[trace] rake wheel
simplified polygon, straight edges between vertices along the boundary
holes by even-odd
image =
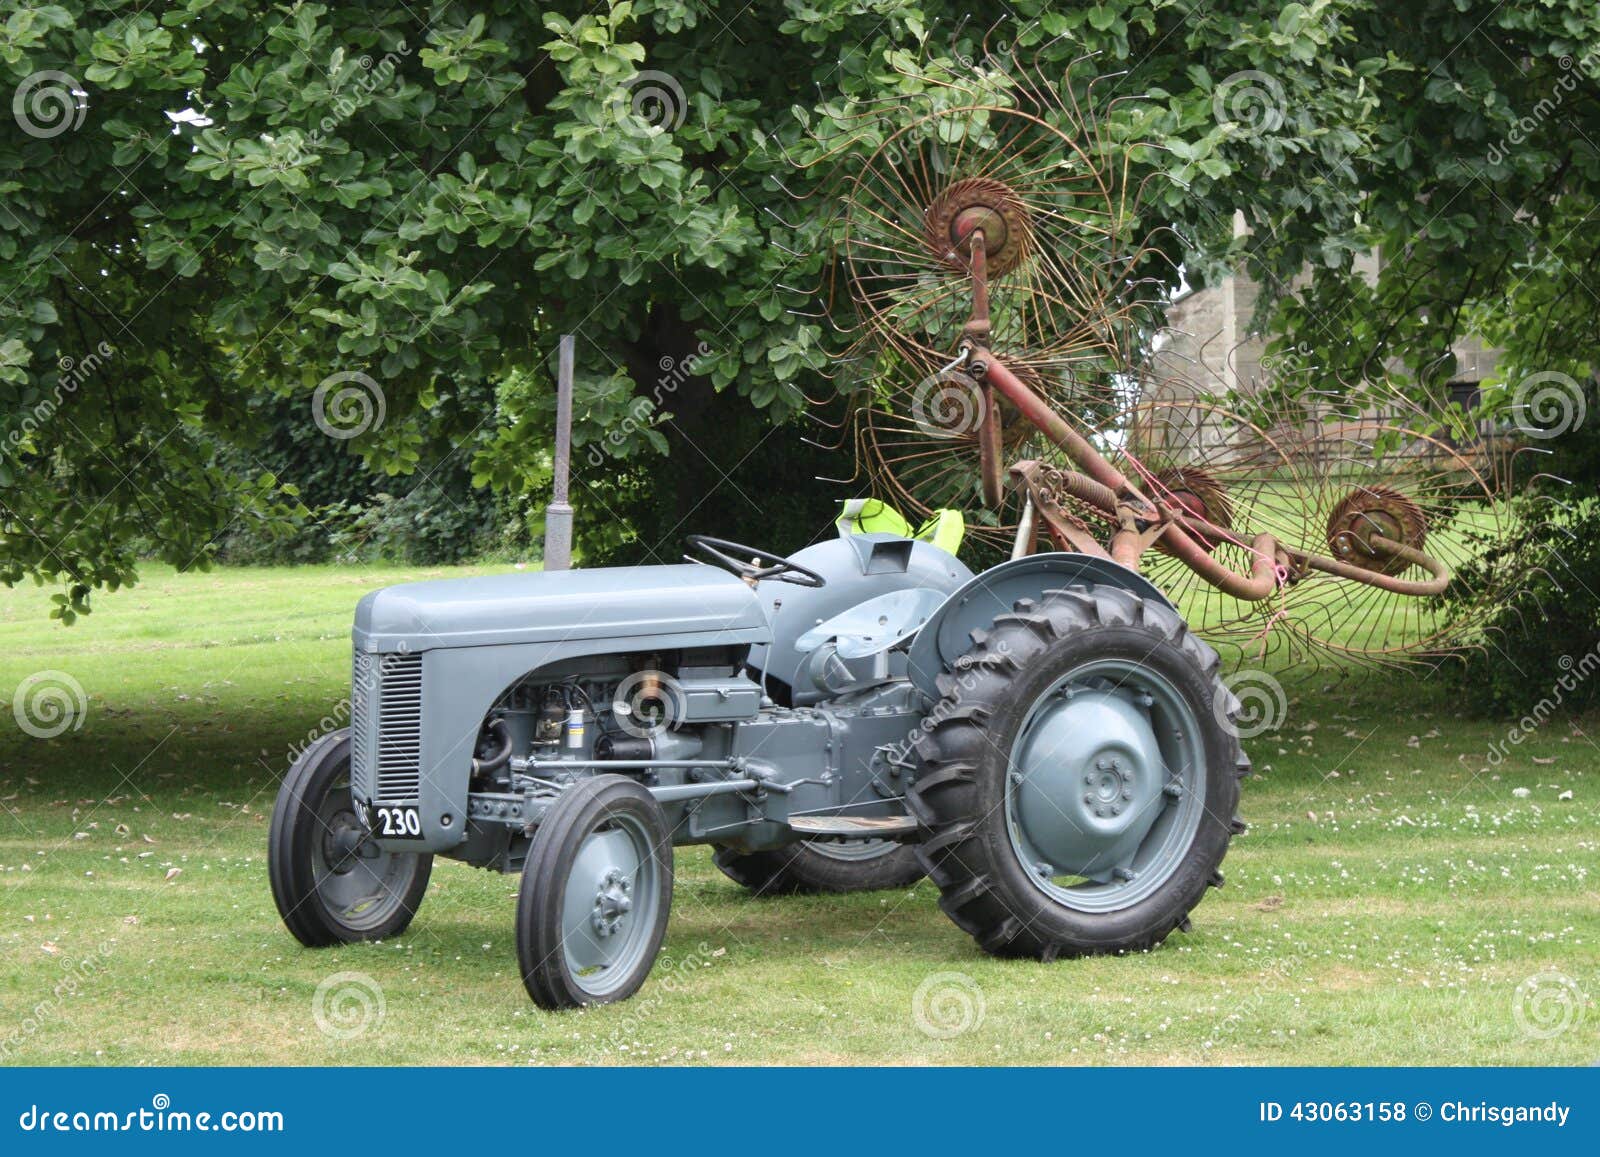
[[[875,364],[877,381],[907,370],[910,361],[925,374],[950,362],[971,312],[971,245],[981,231],[991,303],[991,345],[1017,373],[1031,373],[1054,405],[1064,406],[1084,391],[1107,393],[1142,314],[1127,289],[1146,250],[1127,241],[1134,224],[1121,185],[1104,161],[1097,130],[1072,106],[1019,108],[980,102],[975,91],[973,101],[918,114],[889,135],[843,182],[844,207],[837,250],[854,316],[852,354]]]
[[[1427,553],[1455,574],[1511,535],[1514,521],[1486,464],[1474,455],[1402,421],[1417,415],[1400,414],[1396,420],[1373,417],[1308,428],[1285,435],[1304,503],[1296,537],[1284,539],[1289,545],[1338,560],[1390,580],[1422,577],[1422,571],[1404,556],[1378,548],[1384,541]],[[1274,624],[1294,652],[1378,665],[1442,656],[1470,644],[1498,598],[1494,590],[1481,590],[1475,603],[1448,605],[1311,569],[1285,588],[1275,608]]]

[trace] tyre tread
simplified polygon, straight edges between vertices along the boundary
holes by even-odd
[[[981,776],[989,775],[982,758],[992,743],[986,728],[1008,701],[1018,675],[1059,645],[1083,633],[1112,629],[1141,629],[1172,649],[1215,690],[1220,688],[1220,658],[1171,608],[1119,588],[1079,585],[1045,591],[1037,600],[1018,600],[1011,611],[997,616],[990,628],[972,631],[973,647],[954,664],[955,674],[942,677],[938,686],[944,697],[932,713],[933,725],[915,748],[921,766],[908,795],[908,806],[928,831],[918,853],[922,866],[941,892],[940,907],[960,927],[974,935],[983,951],[999,956],[1028,956],[1047,961],[1062,956],[1143,951],[1158,945],[1175,930],[1190,930],[1189,912],[1209,888],[1222,886],[1221,872],[1210,868],[1194,881],[1194,895],[1173,896],[1175,907],[1135,929],[1112,929],[1102,936],[1063,937],[1008,890],[1012,886],[996,868],[996,848],[1000,843],[978,813]],[[1229,755],[1225,780],[1222,845],[1244,828],[1236,813],[1239,781],[1251,767],[1231,730],[1221,728]]]

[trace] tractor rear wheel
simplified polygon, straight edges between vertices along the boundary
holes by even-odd
[[[760,896],[805,893],[844,893],[909,887],[925,875],[913,847],[882,839],[806,840],[783,848],[743,854],[728,848],[718,848],[713,861],[727,877]]]
[[[992,954],[1038,958],[1145,950],[1188,925],[1188,915],[1210,888],[1222,886],[1220,864],[1235,831],[1240,777],[1248,771],[1232,722],[1237,702],[1219,678],[1219,659],[1169,607],[1115,587],[1087,586],[1047,592],[998,617],[940,682],[943,700],[930,715],[934,727],[919,745],[920,770],[908,798],[913,812],[931,834],[917,849],[947,914]]]
[[[283,782],[271,817],[268,852],[269,882],[284,925],[307,947],[390,938],[402,932],[411,922],[427,890],[433,855],[384,851],[374,841],[365,821],[357,813],[350,787],[350,734],[346,728],[318,738],[292,765]]]
[[[673,855],[668,826],[657,800],[637,782],[612,773],[584,779],[564,792],[539,823],[525,861],[517,907],[516,942],[523,982],[532,999],[543,1008],[555,1010],[620,1001],[634,994],[644,983],[659,951],[668,921],[673,883]]]

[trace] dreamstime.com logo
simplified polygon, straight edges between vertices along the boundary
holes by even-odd
[[[1281,728],[1287,718],[1288,704],[1286,693],[1277,679],[1263,671],[1248,668],[1224,680],[1213,696],[1213,716],[1226,732],[1240,739],[1250,739]]]
[[[590,444],[586,457],[588,465],[598,468],[605,464],[608,456],[620,456],[627,441],[653,424],[653,416],[661,407],[668,396],[674,395],[687,380],[702,373],[704,363],[714,352],[707,342],[701,341],[695,350],[680,359],[665,355],[658,360],[659,377],[649,397],[637,396],[630,402],[627,413],[620,423],[611,423],[601,440]]]
[[[116,946],[112,940],[104,940],[85,956],[64,961],[61,977],[51,986],[47,995],[40,999],[30,1008],[20,1009],[22,1019],[11,1022],[8,1034],[0,1042],[0,1062],[12,1062],[26,1041],[46,1026],[62,1019],[64,1006],[91,983],[104,975]]]
[[[1562,716],[1561,708],[1578,688],[1600,671],[1600,646],[1580,654],[1576,660],[1565,654],[1558,657],[1557,663],[1562,673],[1549,688],[1546,694],[1509,727],[1504,737],[1491,743],[1475,773],[1480,776],[1504,763],[1514,749],[1536,734],[1550,719]]]
[[[927,434],[949,437],[967,436],[977,430],[985,415],[985,401],[981,388],[975,379],[959,370],[945,370],[925,378],[914,387],[911,400],[910,414],[918,429]]]
[[[44,670],[29,675],[16,687],[12,702],[14,718],[23,732],[35,738],[48,739],[81,729],[87,716],[88,699],[84,688],[74,677],[64,671]]]
[[[1213,99],[1213,114],[1219,125],[1240,127],[1248,131],[1275,132],[1284,122],[1287,105],[1283,84],[1270,74],[1256,70],[1244,70],[1228,76],[1215,89]]]
[[[355,971],[344,971],[329,975],[318,986],[313,996],[312,1005],[313,1016],[318,1029],[325,1035],[336,1040],[352,1040],[381,1026],[387,1012],[386,999],[382,986],[370,975]]]
[[[30,136],[40,139],[50,139],[69,131],[74,131],[83,124],[88,109],[87,94],[75,77],[62,71],[43,70],[29,75],[14,90],[12,105],[13,116],[21,129]]]
[[[664,956],[652,968],[650,986],[639,996],[632,998],[620,1007],[627,1011],[614,1023],[609,1035],[610,1045],[620,1051],[629,1051],[629,1041],[634,1041],[645,1029],[650,1020],[660,1012],[669,997],[688,992],[701,969],[710,968],[715,960],[725,955],[726,948],[714,948],[703,940],[693,951],[672,960]]]
[[[21,418],[7,434],[7,441],[13,449],[31,439],[35,433],[51,421],[70,397],[75,395],[82,386],[100,373],[117,353],[116,347],[103,340],[80,359],[66,354],[58,359],[56,382],[49,394],[35,402],[29,407],[20,409]]]
[[[1583,388],[1574,378],[1558,371],[1546,371],[1530,375],[1519,384],[1513,394],[1511,410],[1517,431],[1525,436],[1539,440],[1553,439],[1582,425],[1586,416],[1586,405]]]
[[[657,130],[671,133],[683,124],[687,111],[687,99],[681,84],[670,74],[657,71],[642,71],[619,84],[609,97],[607,104],[615,121],[624,131],[634,135],[648,135]]]
[[[675,727],[687,716],[687,701],[682,685],[671,675],[657,670],[645,670],[630,675],[617,686],[612,697],[612,712],[615,722],[627,733],[639,738],[648,738]]]
[[[369,700],[374,691],[391,672],[405,664],[412,656],[403,645],[399,651],[385,653],[375,664],[365,655],[360,656],[352,678],[351,695],[342,698],[299,739],[288,746],[284,762],[286,766],[294,764],[317,742],[331,733],[350,726],[354,699]]]
[[[289,142],[291,163],[297,166],[306,163],[309,155],[321,152],[338,128],[381,92],[391,88],[398,74],[398,65],[410,56],[412,49],[402,38],[394,49],[375,62],[370,55],[363,55],[356,61],[359,70],[350,83],[341,86],[337,92],[332,93],[328,111],[317,122],[308,136]]]
[[[164,1093],[157,1093],[151,1099],[150,1107],[121,1112],[104,1110],[58,1110],[33,1104],[19,1115],[18,1125],[25,1132],[88,1133],[178,1133],[201,1132],[248,1133],[282,1133],[286,1129],[282,1111],[226,1110],[220,1112],[175,1110],[171,1108],[171,1097]]]
[[[970,976],[957,972],[937,972],[926,977],[914,992],[912,999],[912,1018],[920,1032],[934,1039],[950,1039],[981,1027],[986,1015],[986,1003],[982,990]]]
[[[1591,91],[1595,80],[1600,77],[1600,49],[1593,49],[1578,59],[1569,54],[1560,56],[1556,61],[1561,73],[1545,96],[1538,100],[1530,112],[1513,121],[1506,134],[1489,146],[1484,157],[1490,165],[1499,166],[1517,151],[1519,147],[1533,139],[1540,128],[1568,104],[1569,99],[1575,95],[1581,97]]]
[[[985,667],[959,662],[947,682],[945,694],[932,710],[923,714],[916,725],[909,730],[902,741],[885,745],[880,749],[885,763],[890,767],[905,770],[915,767],[918,744],[944,723],[958,716],[973,690],[983,678]],[[1010,655],[1012,649],[1002,637],[990,644],[990,653],[1001,660]]]
[[[1575,978],[1558,971],[1551,970],[1534,974],[1524,979],[1516,988],[1512,1002],[1512,1019],[1525,1038],[1549,1040],[1579,1026],[1585,1015],[1588,999]]]
[[[373,378],[359,371],[346,371],[331,375],[322,381],[313,393],[312,408],[314,422],[325,435],[340,440],[355,438],[382,425],[386,416],[386,400],[383,390]]]

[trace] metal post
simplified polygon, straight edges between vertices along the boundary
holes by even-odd
[[[559,343],[556,428],[553,470],[553,501],[547,506],[544,555],[544,569],[548,571],[570,569],[573,520],[573,508],[568,501],[568,478],[569,474],[575,339],[571,334],[561,336]]]
[[[1030,555],[1034,549],[1037,527],[1037,509],[1033,501],[1031,493],[1025,489],[1023,510],[1020,515],[1010,558],[1014,560]]]

